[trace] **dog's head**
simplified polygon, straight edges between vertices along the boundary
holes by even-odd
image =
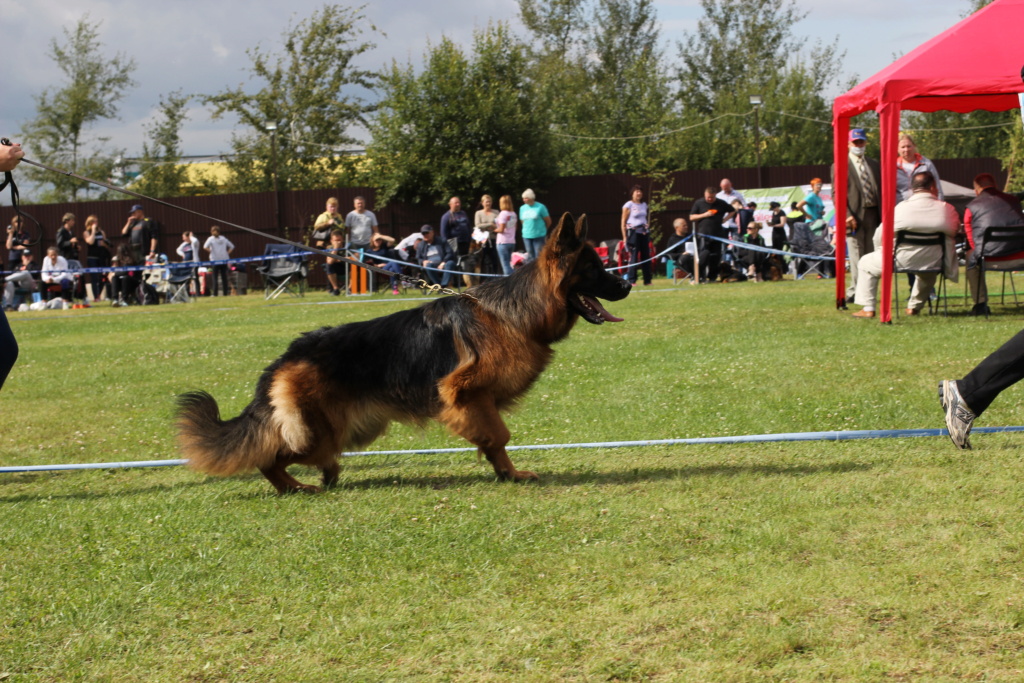
[[[558,289],[564,293],[570,312],[578,314],[589,323],[621,322],[622,318],[617,317],[608,312],[597,299],[616,301],[624,299],[632,289],[626,281],[607,272],[594,248],[586,242],[586,215],[575,222],[570,214],[565,212],[554,229],[540,257],[552,277],[561,279]]]

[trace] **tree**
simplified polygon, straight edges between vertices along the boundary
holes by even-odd
[[[823,163],[831,158],[831,103],[821,94],[838,81],[842,58],[835,44],[816,44],[806,57],[801,52],[801,42],[793,36],[793,26],[806,17],[793,0],[701,0],[704,14],[696,30],[679,43],[680,60],[678,97],[682,108],[682,123],[693,128],[673,136],[669,144],[680,168],[752,166],[756,156],[750,95],[761,96],[763,103],[759,123],[762,141],[761,159],[765,165]]]
[[[468,56],[458,44],[446,37],[426,51],[422,73],[417,74],[411,63],[404,66],[395,63],[382,77],[382,97],[377,115],[370,127],[372,142],[367,151],[371,181],[378,187],[378,205],[394,200],[417,201],[428,199],[443,203],[452,195],[475,197],[484,192],[513,194],[529,186],[541,186],[553,177],[554,165],[546,115],[537,102],[531,80],[526,76],[528,61],[525,46],[514,37],[506,25],[498,23],[476,32]]]
[[[86,14],[72,29],[63,28],[66,44],[60,45],[55,39],[50,42],[51,57],[64,75],[65,83],[57,89],[48,88],[35,98],[37,107],[36,117],[22,125],[20,135],[31,146],[33,156],[41,163],[89,177],[105,179],[111,175],[117,154],[103,154],[102,146],[108,139],[88,136],[88,128],[98,121],[117,118],[118,104],[135,82],[130,77],[136,66],[134,61],[121,54],[110,57],[103,54],[103,47],[99,40],[100,22],[90,23]],[[45,202],[77,201],[81,195],[93,190],[88,183],[69,177],[34,168],[26,168],[25,172],[30,180],[46,188],[40,199]]]
[[[146,127],[149,140],[143,143],[143,153],[140,162],[142,173],[133,184],[133,190],[142,194],[159,197],[171,197],[180,195],[187,176],[187,169],[179,164],[181,157],[181,145],[180,132],[182,124],[188,118],[186,109],[191,97],[184,95],[178,90],[161,99],[159,106],[160,117]]]
[[[246,51],[253,63],[251,69],[252,78],[263,84],[256,93],[246,92],[242,85],[204,98],[205,103],[213,105],[213,119],[231,114],[238,118],[245,130],[232,136],[234,159],[229,163],[233,176],[232,189],[239,191],[264,191],[270,189],[276,173],[278,189],[308,189],[333,186],[348,169],[348,162],[341,151],[360,142],[348,132],[354,125],[367,123],[364,116],[373,109],[359,93],[375,86],[379,74],[356,66],[360,57],[376,46],[360,38],[365,33],[378,31],[362,13],[363,7],[354,9],[336,5],[326,6],[283,34],[283,55],[270,55],[258,47]],[[276,126],[276,153],[272,153],[268,122]]]
[[[559,171],[564,174],[641,173],[652,171],[659,165],[660,142],[651,135],[671,125],[673,112],[668,73],[665,65],[653,0],[557,0],[542,6],[534,0],[520,0],[520,16],[532,35],[531,69],[544,109],[549,113],[558,143]]]

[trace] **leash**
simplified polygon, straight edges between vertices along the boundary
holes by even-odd
[[[55,173],[86,182],[117,192],[184,212],[278,242],[292,246],[302,251],[313,253],[362,268],[389,277],[397,277],[405,284],[422,290],[426,293],[438,293],[448,295],[458,295],[477,301],[475,297],[436,284],[432,284],[421,278],[417,278],[403,274],[397,274],[350,257],[297,242],[215,217],[101,181],[86,177],[70,171],[59,169],[22,157],[21,162]],[[40,224],[34,218],[23,213],[18,206],[18,191],[13,179],[12,171],[5,172],[5,181],[0,187],[0,191],[11,185],[12,204],[18,214],[30,218],[42,230]],[[6,138],[0,138],[0,144],[10,146],[11,142]]]
[[[12,207],[18,216],[31,220],[37,227],[36,237],[22,244],[29,246],[33,246],[39,242],[43,233],[42,225],[32,216],[20,208],[20,194],[17,186],[14,180],[12,171],[6,171],[4,174],[4,181],[0,185],[0,193],[10,185],[10,190]],[[0,138],[0,144],[7,146],[12,146],[10,140],[6,138]]]

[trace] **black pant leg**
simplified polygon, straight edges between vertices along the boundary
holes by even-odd
[[[702,256],[702,262],[707,264],[706,276],[708,281],[716,281],[720,273],[722,257],[722,243],[711,240],[705,240],[702,248],[702,252],[706,252],[707,256]]]
[[[986,358],[966,376],[957,382],[960,393],[969,408],[977,415],[981,415],[1001,392],[1024,378],[1024,329]]]
[[[18,356],[19,351],[17,343],[2,307],[0,307],[0,388],[1,388],[14,365]]]

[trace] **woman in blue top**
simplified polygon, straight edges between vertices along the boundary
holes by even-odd
[[[524,202],[519,211],[520,230],[529,258],[534,260],[538,256],[546,240],[547,231],[550,226],[551,221],[547,208],[536,200],[535,194],[530,188],[523,192],[522,198]]]
[[[652,280],[652,271],[650,261],[650,242],[648,226],[648,205],[643,200],[643,191],[639,185],[634,185],[631,192],[632,199],[624,204],[622,208],[621,227],[623,239],[628,247],[630,264],[626,278],[631,284],[635,285],[637,277],[636,271],[638,262],[642,262],[644,285],[650,285]]]
[[[827,227],[824,221],[825,206],[823,200],[819,196],[823,186],[822,180],[818,178],[811,179],[811,191],[802,201],[797,204],[797,209],[802,210],[807,217],[807,222],[811,230],[818,232]]]

